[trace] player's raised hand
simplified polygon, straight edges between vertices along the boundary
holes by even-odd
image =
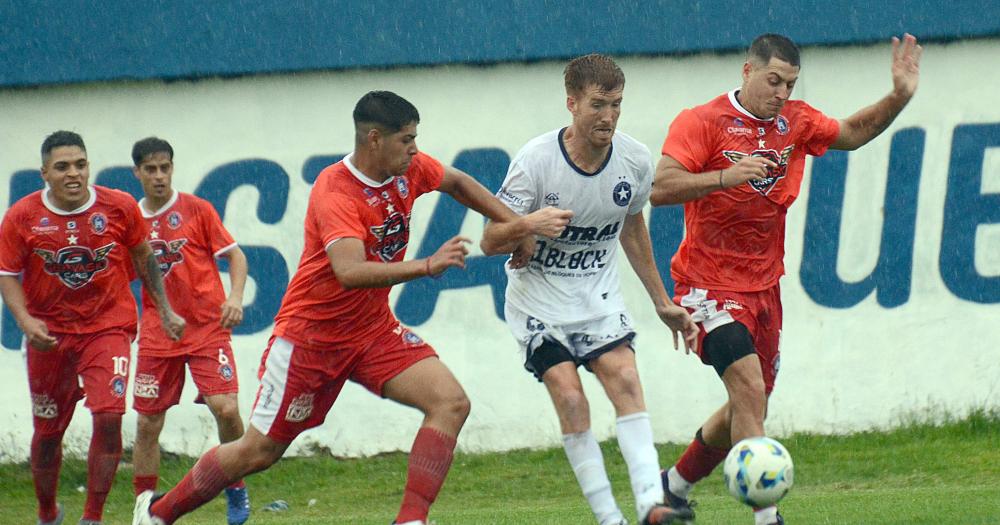
[[[892,38],[892,64],[891,68],[894,88],[894,92],[909,99],[916,91],[919,78],[919,64],[923,46],[918,45],[915,36],[905,33],[902,40],[896,37]]]
[[[534,234],[550,238],[556,238],[561,235],[573,216],[572,210],[563,210],[555,207],[547,206],[525,216],[524,219],[528,223],[530,231]]]
[[[161,324],[164,331],[172,340],[176,341],[180,340],[186,327],[186,321],[172,310],[169,307],[160,311]]]
[[[20,327],[25,336],[27,343],[38,351],[47,351],[55,348],[58,342],[56,338],[50,335],[45,322],[37,318],[29,316],[21,323]]]
[[[428,259],[428,268],[431,276],[438,276],[450,267],[456,267],[465,268],[465,257],[469,252],[467,245],[471,242],[470,239],[460,236],[455,236],[446,242],[432,255]]]
[[[243,319],[243,308],[241,300],[231,297],[230,296],[221,306],[221,326],[228,329],[239,325]]]
[[[764,157],[754,156],[745,156],[732,166],[724,169],[719,176],[719,183],[722,188],[729,188],[737,186],[753,180],[761,181],[769,175],[769,169],[777,168],[777,163]]]
[[[685,353],[688,354],[692,351],[697,349],[697,344],[699,328],[685,308],[675,305],[677,304],[669,303],[662,307],[657,307],[656,311],[661,320],[672,330],[674,350],[678,350],[678,333],[682,336],[684,341]]]

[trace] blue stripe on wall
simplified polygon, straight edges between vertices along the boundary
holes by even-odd
[[[307,1],[299,0],[217,1],[189,0],[167,1],[77,0],[32,2],[17,0],[0,3],[0,86],[23,86],[136,78],[170,79],[332,69],[559,59],[595,51],[621,55],[654,55],[742,49],[755,34],[781,31],[803,45],[839,45],[883,41],[906,30],[925,40],[947,40],[1000,35],[1000,1],[960,0],[944,3],[915,0],[883,0],[876,8],[842,0],[807,0],[778,2],[705,0],[699,1],[665,0],[612,2],[592,0],[570,2],[543,0],[483,1],[439,0]]]

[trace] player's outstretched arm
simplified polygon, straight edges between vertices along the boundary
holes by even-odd
[[[220,255],[229,261],[230,292],[221,307],[221,324],[223,328],[231,328],[240,324],[243,319],[243,296],[248,273],[248,265],[246,256],[238,246],[235,246]]]
[[[660,275],[656,268],[649,233],[645,223],[644,214],[640,213],[627,216],[620,237],[620,242],[631,266],[639,278],[653,303],[658,316],[672,331],[674,348],[678,349],[678,332],[684,338],[685,352],[690,352],[697,345],[698,328],[684,308],[676,305],[669,299]]]
[[[427,276],[436,277],[452,266],[465,269],[465,257],[468,253],[467,245],[471,240],[457,235],[446,242],[429,258],[390,263],[374,262],[366,260],[363,241],[355,238],[341,238],[329,245],[326,250],[331,266],[338,281],[346,289],[363,288],[381,288]]]
[[[152,248],[144,241],[129,249],[133,265],[140,280],[154,302],[161,320],[162,328],[172,340],[180,340],[186,326],[186,321],[174,312],[168,301],[163,283],[161,271]]]
[[[503,222],[489,221],[484,229],[483,237],[480,244],[481,248],[486,255],[493,255],[514,252],[519,246],[529,244],[533,252],[535,235],[551,238],[558,238],[565,229],[573,215],[572,210],[564,210],[553,207],[545,207],[511,221]],[[525,242],[526,237],[529,242]]]
[[[657,164],[652,191],[650,195],[650,203],[655,206],[679,204],[701,198],[713,192],[723,190],[740,185],[752,180],[763,180],[768,174],[768,169],[778,166],[773,161],[760,157],[746,156],[727,169],[698,173],[690,173],[679,161],[665,154]]]
[[[58,342],[56,338],[51,336],[45,323],[41,320],[30,315],[28,311],[23,286],[16,276],[4,275],[0,277],[0,292],[6,305],[13,315],[17,325],[24,334],[28,344],[34,348],[42,351],[54,348]]]
[[[885,130],[893,121],[912,98],[917,88],[919,79],[919,65],[922,49],[913,35],[904,34],[903,41],[893,36],[892,43],[892,63],[891,70],[894,90],[873,105],[863,108],[847,118],[840,121],[840,133],[831,148],[841,150],[854,150],[866,144]]]

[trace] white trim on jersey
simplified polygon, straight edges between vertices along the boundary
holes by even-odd
[[[87,210],[96,202],[97,196],[97,191],[95,187],[91,185],[87,186],[90,196],[84,205],[82,205],[76,209],[68,211],[56,207],[55,204],[50,201],[48,195],[51,189],[46,183],[46,189],[41,192],[41,198],[44,206],[53,213],[64,216],[72,215],[81,213]]]
[[[688,294],[682,297],[680,305],[691,310],[691,315],[693,322],[700,323],[708,333],[721,326],[735,322],[735,320],[727,310],[718,310],[718,301],[707,297],[708,290],[699,288],[691,288]]]
[[[238,242],[234,242],[222,248],[214,253],[213,256],[216,258],[218,258],[227,252],[238,246]]]
[[[353,163],[351,159],[353,158],[353,153],[352,153],[343,158],[344,164],[354,176],[356,178],[361,182],[366,185],[373,188],[380,188],[395,180],[395,176],[392,176],[380,183],[369,177],[359,170]]]
[[[0,276],[18,276],[23,272],[21,271],[13,272],[13,271],[0,270]]]
[[[155,217],[163,213],[175,204],[179,198],[179,192],[171,189],[172,194],[166,203],[157,210],[153,212],[148,212],[146,206],[147,199],[144,196],[138,203],[143,217],[147,219]]]
[[[739,88],[731,90],[728,94],[728,97],[730,102],[734,108],[741,113],[759,122],[769,122],[775,119],[774,117],[765,119],[759,117],[755,115],[741,105],[738,100],[737,95]]]
[[[250,418],[250,424],[263,434],[267,435],[272,425],[279,415],[279,410],[283,403],[291,358],[294,351],[294,346],[290,341],[276,336],[270,347],[265,363],[265,371],[260,380],[260,386]]]

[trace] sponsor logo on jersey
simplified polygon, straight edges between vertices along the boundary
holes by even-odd
[[[585,250],[573,252],[568,252],[547,245],[546,241],[536,241],[538,248],[532,258],[531,263],[538,264],[547,269],[554,268],[562,270],[572,270],[583,271],[600,269],[606,265],[605,259],[608,254],[608,250],[604,249]]]
[[[600,227],[572,226],[566,226],[559,238],[560,241],[567,241],[571,242],[580,241],[585,241],[600,242],[614,239],[618,236],[620,221]]]
[[[58,407],[54,400],[46,394],[32,394],[32,411],[34,416],[43,419],[55,419],[58,415]]]
[[[743,310],[744,306],[738,302],[732,299],[725,299],[723,306],[723,310]]]
[[[155,376],[151,374],[137,374],[135,378],[134,395],[135,397],[151,399],[155,399],[159,397],[159,384]]]
[[[94,213],[89,217],[88,221],[92,231],[96,234],[103,234],[106,230],[108,225],[108,221],[106,216],[101,213]]]
[[[557,206],[559,203],[560,197],[558,193],[554,192],[550,192],[544,198],[546,205],[551,206]]]
[[[406,216],[399,212],[392,212],[385,219],[382,225],[369,227],[377,242],[371,247],[370,252],[374,255],[378,256],[383,262],[390,262],[407,246],[408,238],[408,228]]]
[[[616,184],[612,192],[613,201],[619,206],[623,207],[628,205],[632,197],[632,190],[630,184],[626,181],[622,181]]]
[[[408,185],[406,177],[397,177],[395,182],[399,195],[404,198],[409,196],[409,192]]]
[[[127,383],[125,378],[121,376],[116,376],[111,379],[110,385],[110,389],[112,394],[116,397],[121,397],[125,396],[126,386]]]
[[[531,316],[528,316],[526,322],[526,329],[531,332],[542,331],[546,328],[544,323],[537,319]]]
[[[511,193],[505,188],[501,188],[497,194],[498,199],[505,202],[518,206],[523,206],[524,202],[521,198]]]
[[[764,157],[774,162],[778,165],[773,168],[768,167],[768,176],[760,180],[754,180],[748,181],[748,184],[762,195],[767,196],[778,181],[786,176],[787,172],[787,167],[794,145],[789,145],[783,149],[780,153],[772,149],[759,149],[752,152],[749,155],[743,152],[729,150],[723,151],[723,155],[734,164],[748,156],[755,157]]]
[[[43,226],[32,226],[31,229],[32,233],[44,233],[55,232],[59,230],[59,225],[49,225],[47,219],[42,221]]]
[[[218,372],[220,377],[227,382],[231,381],[234,375],[233,368],[228,364],[223,364],[219,366]]]
[[[96,273],[103,271],[108,267],[107,257],[116,244],[112,242],[95,250],[82,246],[69,246],[62,248],[56,252],[36,248],[33,252],[46,262],[43,267],[46,273],[56,276],[67,286],[72,289],[78,289],[88,284]]]
[[[77,225],[76,221],[68,221],[66,225],[67,231],[76,231],[77,229]]]
[[[776,126],[777,130],[780,135],[786,135],[789,130],[789,124],[787,120],[783,115],[779,115],[776,120]]]
[[[378,204],[380,200],[376,194],[370,189],[366,187],[362,190],[366,198],[366,202],[370,207],[374,206]]]
[[[182,221],[182,217],[180,213],[175,210],[168,215],[167,220],[168,226],[172,229],[178,229],[181,225]]]
[[[732,120],[733,125],[726,128],[726,131],[731,134],[744,135],[748,135],[752,136],[754,132],[752,128],[748,127],[744,121],[741,118],[737,117]]]
[[[291,401],[285,415],[285,420],[294,423],[305,421],[312,414],[315,397],[315,393],[305,393],[298,396]]]
[[[402,338],[407,344],[414,345],[419,345],[423,344],[423,340],[415,334],[409,331],[404,331]]]
[[[176,240],[167,241],[160,239],[153,239],[148,242],[153,251],[160,269],[163,277],[167,276],[174,265],[183,262],[184,258],[181,248],[186,244],[187,238],[174,239]]]

